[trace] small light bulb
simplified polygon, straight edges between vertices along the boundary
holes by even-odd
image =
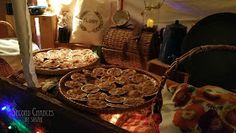
[[[35,133],[44,133],[44,130],[41,128],[36,128],[35,131]]]
[[[11,130],[12,128],[11,124],[9,127],[8,125],[8,129]]]
[[[7,109],[7,106],[4,106],[0,109],[3,111]]]

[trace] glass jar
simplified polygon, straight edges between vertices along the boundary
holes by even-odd
[[[72,19],[72,18],[71,14],[67,11],[63,11],[62,13],[61,11],[59,16],[58,14],[58,33],[59,31],[58,36],[58,41],[62,43],[68,43],[70,38],[71,30],[70,25],[69,25]]]

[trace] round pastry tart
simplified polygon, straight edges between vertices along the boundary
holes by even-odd
[[[114,113],[130,110],[137,108],[145,107],[151,104],[154,98],[158,91],[159,80],[154,76],[146,71],[135,69],[125,68],[114,66],[92,66],[94,67],[89,67],[72,71],[67,74],[60,79],[59,86],[59,90],[65,100],[71,104],[75,105],[80,108],[86,110],[96,113]]]
[[[141,91],[137,90],[130,90],[129,92],[128,90],[127,96],[130,97],[142,97],[143,95],[143,93]]]
[[[119,68],[109,68],[107,71],[107,75],[112,76],[118,77],[119,76],[122,74],[122,70]]]
[[[79,73],[75,73],[71,75],[71,79],[74,80],[81,81],[82,80],[86,80],[86,78],[84,74]]]
[[[96,85],[92,84],[86,84],[82,86],[81,89],[83,91],[89,94],[92,94],[97,92],[101,89]]]
[[[65,82],[65,87],[72,88],[78,88],[82,87],[83,84],[79,82],[71,80],[69,80]]]
[[[92,70],[91,76],[94,77],[101,77],[106,76],[106,74],[107,70],[103,68],[96,68]]]
[[[69,98],[74,100],[85,101],[87,100],[87,94],[83,92],[79,89],[71,89],[66,92]]]
[[[109,89],[109,94],[114,95],[119,95],[117,96],[122,95],[123,95],[127,93],[127,90],[126,90],[122,88],[117,87],[119,88],[114,88],[110,90]]]
[[[93,94],[88,94],[88,96],[87,96],[89,100],[105,100],[105,99],[107,96],[107,94],[102,92],[98,92]]]

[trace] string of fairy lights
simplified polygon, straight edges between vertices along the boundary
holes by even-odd
[[[30,126],[21,119],[23,118],[19,118],[15,113],[16,109],[16,104],[13,102],[6,101],[0,100],[0,133],[43,133],[46,131],[41,127],[28,127]]]

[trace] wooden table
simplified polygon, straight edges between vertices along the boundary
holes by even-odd
[[[100,118],[104,118],[108,117],[107,115],[97,116],[96,116],[92,114],[88,114],[88,112],[85,112],[81,110],[76,109],[65,104],[63,102],[64,98],[60,96],[58,91],[49,91],[51,92],[44,91],[40,88],[34,88],[36,89],[32,91],[36,93],[36,96],[45,99],[44,104],[47,104],[47,102],[54,102],[51,104],[59,104],[59,107],[57,108],[69,108],[70,110],[79,114],[83,114],[84,116],[88,116],[88,118],[89,120],[95,118],[95,120],[104,122],[105,121],[106,124],[110,124],[112,123],[107,122],[108,120],[104,119],[105,120],[100,119]],[[130,115],[131,114],[125,113],[126,114],[121,114],[119,115],[123,118],[119,119],[119,120],[116,125],[119,125],[120,127],[123,125],[125,125],[123,128],[129,130],[134,130],[134,125],[131,129],[128,125],[133,125],[131,122],[141,118],[142,120],[138,120],[141,122],[143,119],[145,124],[145,121],[149,121],[149,118],[141,114],[134,112],[130,113],[136,115]],[[24,77],[23,75],[23,71],[20,71],[10,76],[9,78],[14,82],[11,83],[15,85],[17,84],[25,88],[26,88],[25,83]],[[49,76],[41,75],[37,75],[39,83],[41,83],[48,79],[55,78],[55,76]],[[175,82],[170,80],[167,80],[167,86],[168,86],[175,84],[179,84]],[[113,125],[111,126],[114,128],[116,129],[114,130],[121,130],[121,131],[118,132],[123,132],[127,130],[122,130],[118,127]],[[141,123],[141,125],[136,124],[138,125],[136,126],[140,126],[136,128],[137,130],[141,129],[140,127],[148,127],[146,126],[148,125],[143,126]],[[147,108],[147,110],[143,110],[140,112],[150,112],[150,108]],[[126,117],[128,124],[124,121],[121,119],[125,118]],[[149,132],[147,130],[152,130],[153,130],[152,127],[151,128],[147,128],[147,129],[145,132]],[[161,79],[161,76],[157,75],[155,76],[159,79]],[[79,116],[72,116],[72,114],[71,113],[70,117],[81,117]],[[129,117],[129,118],[125,116],[128,115],[129,115]],[[63,76],[57,76],[59,78]],[[60,112],[63,113],[65,112]]]

